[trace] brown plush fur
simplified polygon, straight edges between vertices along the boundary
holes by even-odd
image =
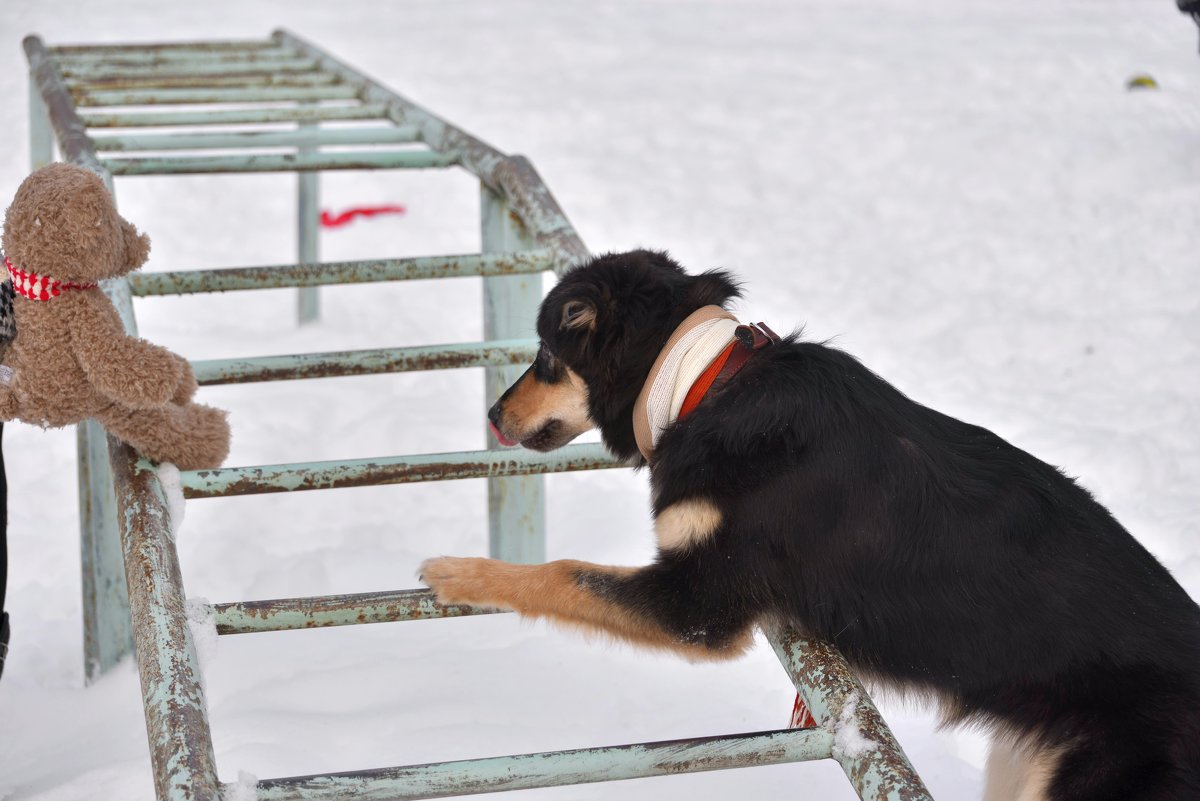
[[[3,360],[14,371],[10,385],[0,387],[0,419],[19,419],[36,425],[59,427],[92,418],[151,460],[175,463],[181,470],[218,467],[229,451],[229,428],[223,411],[191,402],[197,383],[188,361],[164,348],[126,334],[115,308],[100,288],[64,290],[60,296],[42,302],[17,296],[13,302],[17,333]],[[43,276],[83,284],[123,275],[141,266],[149,255],[150,240],[118,214],[110,194],[98,176],[74,165],[54,164],[34,172],[21,185],[5,216],[3,250],[15,267]]]

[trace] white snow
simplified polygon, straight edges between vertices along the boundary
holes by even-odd
[[[228,785],[224,789],[223,801],[257,801],[257,776],[245,771],[239,771],[237,781]]]
[[[211,663],[216,656],[219,645],[214,611],[207,598],[191,597],[185,600],[185,609],[187,621],[195,647],[202,677]]]
[[[856,690],[849,695],[838,717],[827,721],[825,726],[834,737],[832,752],[835,758],[860,756],[868,750],[878,748],[879,744],[864,735],[858,725],[856,711],[861,698]]]
[[[186,509],[186,500],[183,493],[180,471],[176,465],[169,463],[160,463],[156,470],[159,481],[163,491],[170,520],[170,531],[173,539],[177,539],[184,520]]]
[[[528,154],[593,251],[662,246],[691,268],[730,267],[746,281],[737,316],[834,340],[919,401],[987,427],[1078,477],[1197,595],[1200,584],[1200,70],[1195,25],[1167,0],[832,0],[554,3],[549,0],[295,3],[4,0],[0,5],[0,96],[8,110],[0,162],[0,200],[7,202],[27,170],[24,35],[36,31],[52,42],[261,37],[284,25],[506,152]],[[731,664],[697,664],[612,646],[504,616],[227,637],[205,671],[216,756],[225,782],[243,768],[262,778],[785,727],[795,693],[767,646]],[[138,679],[131,662],[83,689],[74,433],[10,424],[3,433],[10,488],[12,650],[0,688],[0,800],[9,801],[150,800],[153,795]],[[473,481],[190,502],[180,554],[187,594],[225,601],[407,588],[422,558],[486,553],[485,486]],[[485,402],[479,370],[201,389],[199,400],[231,410],[233,465],[476,449],[483,443]],[[274,290],[136,302],[141,335],[195,359],[479,340],[480,282],[463,280],[323,289],[321,324],[294,329],[294,293]],[[120,209],[152,237],[151,270],[284,263],[294,258],[294,176],[118,178]],[[324,259],[472,252],[478,248],[478,184],[463,172],[335,173],[322,178],[323,207],[404,203],[408,214],[357,222],[321,236]],[[548,478],[549,557],[641,564],[654,552],[644,476],[615,471]],[[835,763],[785,766],[534,791],[542,799],[851,798]],[[882,711],[938,799],[978,798],[982,742],[976,733],[937,732],[935,714],[884,702]],[[1126,79],[1145,71],[1161,90],[1127,92]]]

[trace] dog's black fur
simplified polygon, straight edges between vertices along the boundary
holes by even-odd
[[[661,551],[654,564],[627,574],[575,569],[578,586],[632,615],[646,616],[678,641],[719,652],[761,618],[784,618],[808,635],[833,641],[855,667],[880,680],[939,698],[949,719],[985,722],[1054,757],[1047,797],[1059,801],[1154,801],[1200,799],[1200,610],[1163,566],[1084,489],[1055,468],[989,432],[915,403],[843,351],[791,337],[756,354],[735,378],[662,435],[650,465],[655,515],[685,499],[704,498],[719,508],[721,524],[712,536],[686,549]],[[544,348],[532,370],[543,383],[559,380],[568,368],[586,383],[589,415],[616,456],[640,463],[631,421],[634,402],[660,349],[685,316],[707,304],[725,305],[740,292],[723,271],[689,276],[662,252],[605,255],[566,273],[541,306],[537,327]],[[525,441],[542,450],[563,444],[546,426]],[[568,324],[581,307],[591,311],[590,325]],[[502,421],[504,397],[491,416]]]

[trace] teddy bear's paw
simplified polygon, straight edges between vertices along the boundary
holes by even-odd
[[[16,393],[12,390],[11,386],[7,386],[0,383],[0,420],[9,420],[16,419],[19,415],[20,404],[19,404]],[[0,364],[0,370],[10,369]]]
[[[152,408],[171,403],[181,382],[181,366],[173,353],[150,343],[143,343],[148,345],[130,365],[124,374],[105,375],[115,386],[100,388],[126,406],[134,408]]]
[[[194,397],[198,388],[198,384],[192,367],[189,361],[183,357],[176,354],[172,354],[180,368],[181,373],[179,382],[176,387],[171,402],[178,405],[186,404]]]
[[[219,467],[228,455],[230,440],[230,428],[224,411],[200,404],[190,404],[183,409],[186,420],[181,429],[187,432],[186,442],[180,443],[178,450],[169,461],[173,462],[182,470],[209,469]]]

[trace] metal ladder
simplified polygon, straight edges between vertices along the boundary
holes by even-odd
[[[100,173],[112,192],[113,176],[288,171],[298,172],[298,265],[137,274],[105,283],[129,333],[137,333],[132,297],[297,286],[301,321],[316,318],[318,285],[482,275],[486,342],[194,362],[201,385],[485,366],[488,398],[505,388],[535,354],[536,342],[508,338],[536,314],[542,271],[560,271],[589,253],[526,158],[502,154],[288,32],[279,29],[268,40],[48,47],[34,35],[23,40],[31,75],[30,132],[33,167],[51,162],[56,141],[62,158]],[[86,673],[89,681],[111,667],[135,644],[158,800],[205,801],[222,797],[205,703],[166,500],[154,466],[90,421],[78,427]],[[815,727],[481,759],[258,781],[261,801],[425,798],[832,758],[839,762],[862,799],[930,799],[926,790],[866,693],[835,648],[783,628],[767,632],[776,654],[818,723]],[[489,478],[489,552],[511,562],[544,560],[542,473],[620,466],[597,445],[570,446],[551,454],[501,449],[490,437],[487,451],[215,469],[181,474],[186,499],[478,477]],[[467,169],[481,182],[482,253],[335,263],[316,261],[317,172],[336,169],[414,169],[454,166]],[[482,614],[470,607],[438,605],[427,589],[230,603],[210,606],[219,635]],[[232,154],[101,158],[100,153],[200,151],[235,150]],[[844,749],[835,735],[852,725],[872,746]],[[96,135],[96,130],[170,127],[171,133]],[[328,151],[327,146],[400,144],[390,151]],[[210,110],[141,110],[137,106],[222,104]],[[323,128],[326,121],[371,121],[369,126]],[[78,111],[107,105],[123,107],[115,112]],[[253,124],[253,131],[206,129]],[[288,152],[254,154],[261,147]]]

